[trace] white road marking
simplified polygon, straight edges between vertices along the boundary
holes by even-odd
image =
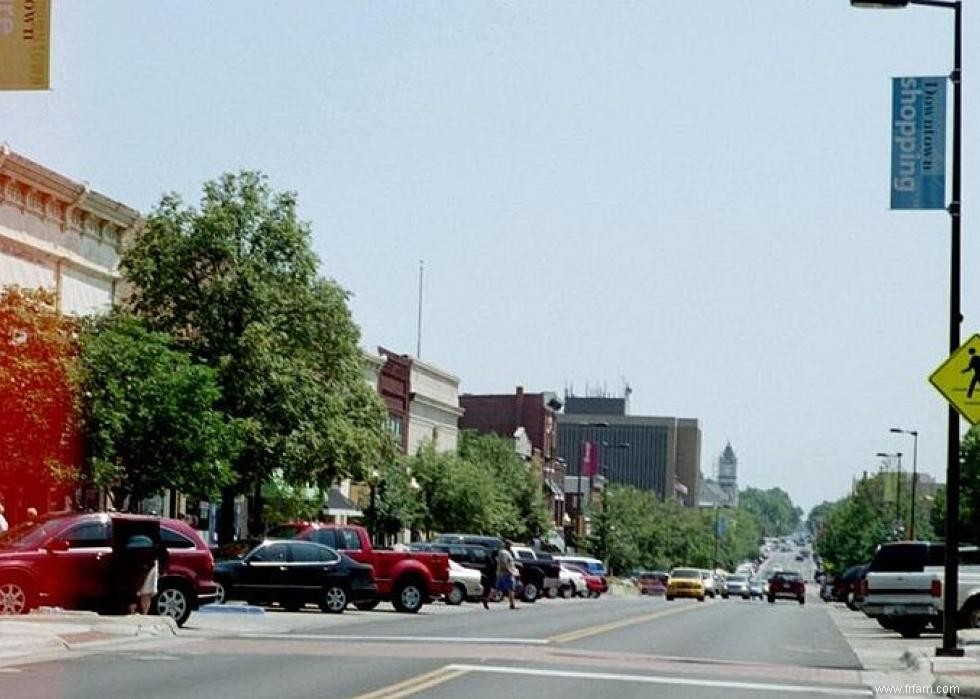
[[[698,687],[712,687],[722,689],[734,689],[778,692],[783,693],[818,694],[834,696],[855,696],[870,697],[874,696],[870,689],[839,687],[820,687],[784,684],[686,678],[670,676],[640,675],[633,675],[610,673],[592,673],[586,672],[509,667],[453,664],[446,669],[462,671],[589,680],[597,680]]]
[[[245,633],[238,636],[240,638],[272,640],[312,640],[335,641],[374,641],[414,643],[446,643],[479,644],[543,645],[547,645],[551,642],[547,639],[508,638],[492,637],[483,638],[473,637],[404,636],[387,636],[308,634],[295,634],[283,633],[277,634]]]

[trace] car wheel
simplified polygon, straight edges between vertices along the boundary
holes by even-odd
[[[423,605],[426,597],[423,585],[414,579],[410,579],[397,584],[392,601],[396,610],[403,613],[417,613]]]
[[[189,594],[182,586],[171,582],[163,584],[151,605],[151,612],[157,615],[171,617],[178,625],[182,627],[191,614],[191,602]]]
[[[495,603],[499,603],[503,598],[503,594],[499,589],[493,588],[490,594],[490,601]]]
[[[445,603],[448,605],[456,606],[462,603],[466,596],[465,587],[460,583],[456,583],[453,587],[452,591],[445,596]]]
[[[24,584],[18,581],[10,580],[0,582],[0,615],[20,615],[25,614],[30,610],[32,597],[30,589]]]
[[[966,605],[962,615],[961,626],[969,629],[980,628],[980,603],[976,600],[972,600]],[[941,629],[941,620],[939,625]]]
[[[574,595],[574,585],[566,585],[562,587],[560,593],[562,598],[569,599]]]
[[[545,592],[545,596],[550,599],[554,599],[558,597],[559,592],[556,587],[548,587]]]
[[[804,605],[805,603],[805,598],[801,596],[801,597],[798,598],[798,601],[800,605]]]
[[[895,630],[904,638],[918,638],[925,629],[927,625],[927,620],[923,619],[907,619],[895,623]]]
[[[540,590],[534,582],[528,582],[524,587],[521,596],[522,600],[527,603],[532,603],[536,601]]]
[[[325,589],[323,595],[320,607],[323,612],[335,614],[343,613],[348,603],[348,596],[346,590],[338,584]]]
[[[750,600],[750,596],[746,595],[742,595],[742,599],[745,600]]]
[[[775,602],[775,598],[774,596],[770,596],[769,598],[768,596],[768,601],[770,604],[774,604]]]
[[[704,602],[705,600],[705,596],[700,596],[697,598],[699,602]]]
[[[590,591],[590,595],[593,599],[597,599],[599,598],[601,593],[597,591],[592,591],[591,593]]]
[[[225,588],[223,584],[216,581],[215,584],[216,592],[213,604],[225,604],[227,600],[227,593]]]
[[[376,600],[369,600],[359,601],[354,603],[355,608],[361,611],[370,611],[376,608],[379,604],[381,600],[374,599]]]
[[[665,595],[665,600],[668,601],[673,601],[674,597],[669,595]]]

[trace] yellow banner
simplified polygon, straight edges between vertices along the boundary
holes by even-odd
[[[50,0],[0,0],[0,90],[41,90],[49,88],[50,19]]]

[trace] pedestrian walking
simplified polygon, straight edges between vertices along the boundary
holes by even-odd
[[[505,542],[505,547],[498,552],[497,557],[497,575],[496,586],[499,591],[507,596],[510,605],[510,609],[516,609],[518,608],[515,602],[515,596],[516,580],[519,574],[512,551],[513,543],[509,540]]]
[[[483,592],[481,601],[485,609],[489,609],[489,604],[493,591],[495,587],[497,571],[497,561],[496,550],[490,549],[487,554],[487,556],[481,571],[481,583],[483,587]]]

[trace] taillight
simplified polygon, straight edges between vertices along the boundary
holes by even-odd
[[[931,581],[930,592],[931,596],[937,598],[941,597],[942,593],[942,583],[939,579],[935,579]]]

